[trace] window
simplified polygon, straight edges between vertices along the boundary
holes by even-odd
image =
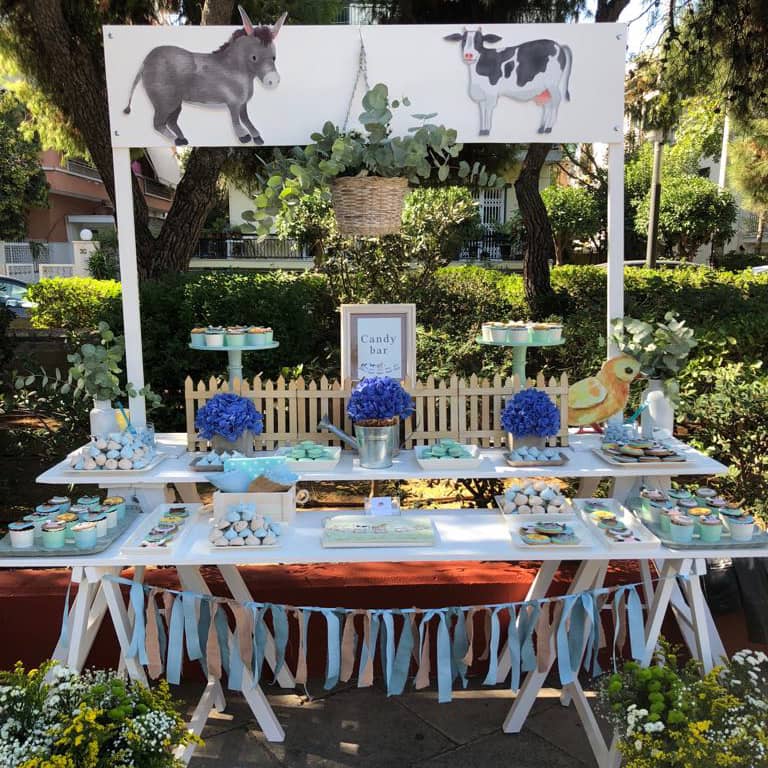
[[[482,188],[475,194],[475,199],[478,203],[481,223],[485,228],[490,228],[495,225],[503,223],[505,219],[506,195],[505,189],[487,188]]]

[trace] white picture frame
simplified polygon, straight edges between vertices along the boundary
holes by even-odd
[[[416,304],[343,304],[341,308],[341,374],[343,384],[353,386],[366,376],[386,376],[411,384],[416,381]]]

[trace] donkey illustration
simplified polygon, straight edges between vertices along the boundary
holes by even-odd
[[[130,114],[133,94],[140,80],[154,109],[154,129],[180,146],[189,144],[178,122],[183,102],[226,106],[229,110],[233,128],[240,141],[246,143],[252,139],[256,145],[264,144],[263,139],[248,117],[247,106],[254,89],[254,78],[258,78],[266,89],[275,89],[281,80],[275,66],[276,56],[275,41],[288,13],[283,13],[273,26],[254,26],[243,8],[238,5],[244,28],[236,30],[228,41],[213,53],[197,53],[175,46],[159,46],[149,52],[133,81],[125,114]]]

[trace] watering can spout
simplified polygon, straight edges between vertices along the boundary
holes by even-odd
[[[355,450],[358,450],[358,444],[357,440],[336,427],[329,422],[327,415],[324,415],[321,419],[317,426],[317,431],[327,430],[346,443]]]

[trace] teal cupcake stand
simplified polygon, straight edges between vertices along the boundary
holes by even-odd
[[[482,336],[478,336],[475,341],[481,345],[497,347],[508,347],[512,349],[512,358],[513,374],[519,377],[521,384],[524,384],[526,380],[526,360],[528,347],[552,347],[562,345],[565,339],[561,338],[556,341],[521,341],[517,342],[493,341],[483,339]]]
[[[242,360],[242,353],[252,351],[256,352],[270,350],[279,347],[279,342],[273,341],[267,344],[256,346],[252,345],[236,346],[206,346],[190,344],[188,345],[190,349],[203,352],[226,352],[228,355],[228,372],[230,385],[237,379],[242,381],[243,377]]]

